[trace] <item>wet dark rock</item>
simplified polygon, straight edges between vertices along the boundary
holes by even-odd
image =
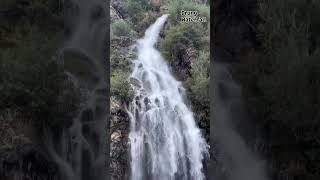
[[[140,88],[141,87],[140,82],[139,80],[133,77],[132,78],[131,76],[129,80],[132,85],[138,88]]]
[[[148,110],[151,108],[151,102],[149,98],[147,97],[145,97],[144,100],[143,100],[147,111]]]
[[[177,43],[175,46],[174,50],[175,58],[170,64],[173,69],[174,74],[176,75],[179,80],[184,81],[190,76],[190,72],[192,63],[193,62],[195,61],[197,57],[196,53],[195,48],[191,47],[191,45],[189,45],[181,43]]]
[[[150,102],[149,98],[147,97],[145,97],[144,100],[145,105],[148,105]]]
[[[160,100],[157,98],[155,98],[155,103],[156,103],[159,108],[160,106]]]

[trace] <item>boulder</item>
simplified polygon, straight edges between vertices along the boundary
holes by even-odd
[[[110,99],[110,107],[111,111],[113,109],[120,109],[121,107],[121,102],[114,97],[115,96],[111,96]]]
[[[130,77],[129,81],[130,83],[131,84],[136,87],[139,88],[141,88],[141,85],[139,80],[133,77]]]
[[[122,135],[121,136],[121,131],[119,130],[116,131],[111,134],[111,141],[114,142],[120,142]]]
[[[121,19],[121,17],[118,13],[116,9],[112,6],[110,6],[110,19],[113,23],[113,21]]]

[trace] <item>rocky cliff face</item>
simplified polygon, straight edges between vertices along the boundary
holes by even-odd
[[[129,178],[130,169],[129,158],[129,143],[128,136],[130,128],[129,123],[130,120],[126,112],[122,108],[120,102],[113,98],[111,98],[111,106],[110,113],[111,111],[110,128],[111,139],[110,150],[110,156],[111,160],[110,169],[111,167],[110,173],[111,179],[116,180],[124,180]]]
[[[110,160],[111,158],[110,167],[110,175],[112,180],[124,180],[129,179],[130,173],[129,141],[128,137],[130,129],[130,120],[126,111],[125,112],[124,103],[114,97],[110,97],[110,124],[109,129],[111,141],[110,142]],[[130,52],[135,39],[132,34],[132,36],[128,36],[118,37],[112,36],[110,44],[110,49],[116,50],[120,52],[121,59],[124,61],[128,61],[132,58]],[[120,1],[111,1],[110,10],[110,17],[111,22],[118,20],[123,19],[124,14],[123,5]]]
[[[190,72],[192,63],[196,60],[197,56],[196,55],[195,49],[193,47],[189,47],[186,45],[181,43],[177,43],[175,48],[175,52],[174,52],[176,59],[170,60],[171,64],[170,64],[173,69],[173,71],[176,76],[180,81],[184,81],[187,80],[188,77],[190,77]]]

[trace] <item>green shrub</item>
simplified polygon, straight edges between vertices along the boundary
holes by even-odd
[[[160,41],[160,48],[165,57],[169,60],[177,59],[179,49],[194,48],[199,51],[205,49],[209,51],[209,16],[210,13],[209,8],[206,4],[196,3],[191,0],[170,0],[168,5],[169,9],[169,20],[168,18],[169,23],[166,28],[164,34],[166,35],[164,39]],[[181,10],[198,11],[200,17],[206,16],[207,20],[207,23],[193,23],[181,22]]]
[[[63,21],[62,16],[64,16],[63,7],[64,3],[60,0],[31,0],[27,1],[15,0],[2,0],[0,3],[1,16],[6,17],[1,19],[2,23],[1,22],[0,27],[4,25],[8,27],[11,26],[27,26],[31,24],[34,26],[37,26],[44,31],[55,29],[55,31],[59,31],[59,30],[63,29]]]
[[[161,52],[162,52],[166,59],[171,60],[175,59],[176,54],[175,53],[179,45],[179,44],[190,47],[194,47],[198,50],[199,48],[200,50],[202,45],[208,46],[207,44],[203,44],[203,40],[204,36],[203,32],[203,28],[200,24],[196,24],[192,23],[193,24],[182,24],[175,26],[169,27],[169,29],[164,33],[166,34],[165,38],[161,40],[160,45]]]
[[[21,26],[16,26],[10,33],[6,33],[6,40],[0,40],[1,44],[3,41],[10,42],[10,46],[4,46],[0,54],[0,109],[4,110],[8,109],[12,111],[16,111],[27,120],[35,126],[40,129],[44,126],[55,127],[68,125],[66,122],[72,120],[74,114],[77,110],[80,101],[78,89],[65,83],[70,84],[59,66],[54,62],[53,57],[58,44],[57,34],[54,32],[40,32],[33,26],[29,25],[29,27]],[[61,105],[64,105],[69,108],[61,108]]]
[[[151,1],[147,0],[126,0],[124,5],[125,13],[125,17],[129,19],[134,30],[138,32],[139,34],[143,34],[146,29],[150,24],[154,22],[157,16],[158,17],[159,16],[160,6],[162,3],[161,1],[160,3],[156,2],[152,3]]]
[[[133,23],[139,23],[139,22],[143,17],[144,12],[149,11],[147,10],[152,10],[152,6],[149,0],[127,0],[125,1],[125,5],[124,7],[127,14],[127,17],[131,19]]]
[[[128,81],[129,73],[124,71],[119,70],[111,74],[111,96],[115,96],[116,98],[124,103],[127,103],[131,101],[133,97],[133,92]]]
[[[134,23],[134,26],[133,24],[135,31],[136,31],[141,35],[143,35],[144,34],[146,29],[153,23],[155,22],[155,21],[159,16],[158,14],[153,12],[154,11],[147,11],[142,14],[143,16],[137,21],[139,22]]]
[[[112,24],[111,26],[113,34],[117,36],[126,36],[130,34],[131,29],[129,24],[123,20],[118,20],[113,23]]]
[[[305,146],[305,144],[316,144],[320,132],[314,129],[319,129],[320,87],[319,72],[320,64],[319,21],[315,20],[320,11],[319,1],[297,0],[285,0],[281,1],[259,0],[259,13],[262,20],[259,26],[259,39],[261,46],[250,53],[246,60],[236,65],[237,69],[237,73],[234,77],[238,78],[241,84],[247,107],[249,116],[253,118],[252,122],[252,127],[256,127],[255,131],[260,133],[267,138],[266,144],[270,147],[263,151],[269,155],[271,164],[281,164],[288,173],[287,177],[294,177],[297,171],[294,167],[301,167],[298,171],[303,173],[302,179],[315,179],[319,178],[319,174],[314,171],[310,171],[307,167],[318,168],[316,163],[311,160],[317,153],[312,146]],[[292,151],[292,154],[297,154],[301,151],[305,152],[306,156],[286,156],[287,153],[286,148],[292,145],[303,148],[298,151]],[[281,172],[271,169],[274,177],[279,176]]]
[[[191,103],[197,120],[206,122],[210,121],[209,118],[210,110],[209,93],[208,95],[209,89],[209,53],[204,51],[200,51],[200,53],[198,57],[194,63],[192,64],[191,75],[185,82],[186,92],[187,96]]]
[[[261,93],[256,97],[262,99],[262,107],[258,110],[264,113],[267,109],[271,115],[266,117],[294,127],[298,127],[303,116],[304,122],[313,121],[318,111],[320,99],[314,98],[319,96],[314,92],[319,92],[320,86],[318,78],[320,72],[314,69],[320,67],[319,61],[314,61],[319,58],[319,44],[310,49],[312,43],[310,40],[310,28],[319,22],[314,22],[306,21],[314,11],[319,11],[320,7],[318,2],[315,1],[310,4],[306,1],[288,0],[272,2],[262,1],[259,11],[262,18],[264,19],[265,23],[260,25],[260,28],[263,45],[261,49],[254,52],[254,56],[248,56],[247,65],[251,69],[257,69],[250,75],[255,77],[245,77],[257,79],[257,87]],[[320,32],[314,32],[313,36],[320,37]],[[318,6],[318,10],[313,8]],[[306,8],[310,11],[305,12]],[[248,83],[253,81],[244,81]]]
[[[192,101],[196,101],[203,104],[207,103],[209,100],[208,92],[209,90],[209,69],[210,65],[209,58],[209,53],[201,50],[197,59],[192,65],[191,73],[191,77],[189,77],[186,83],[188,92],[188,96]]]
[[[116,49],[111,49],[110,54],[110,69],[112,73],[120,69],[124,71],[129,71],[130,69],[130,64],[129,59]]]
[[[9,109],[21,112],[21,114],[26,120],[30,120],[33,125],[40,129],[45,126],[50,127],[59,127],[69,125],[65,122],[70,122],[74,116],[77,110],[81,100],[80,95],[80,90],[73,86],[69,86],[73,83],[66,79],[66,78],[55,63],[50,63],[46,64],[39,64],[31,65],[19,64],[1,65],[0,70],[1,77],[0,81],[1,83],[0,87],[1,93],[0,109]]]

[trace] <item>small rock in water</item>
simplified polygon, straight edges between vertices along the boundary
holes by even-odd
[[[150,101],[148,97],[145,97],[144,100],[145,105],[149,104]]]
[[[157,98],[155,98],[155,102],[158,107],[160,107],[160,100]]]
[[[139,88],[141,87],[140,82],[139,80],[133,77],[129,77],[131,78],[129,80],[132,85]]]
[[[181,86],[179,88],[178,86],[178,91],[180,94],[184,94],[185,93],[185,89]]]
[[[141,109],[141,105],[140,101],[136,101],[136,105],[137,105],[139,109]]]
[[[147,97],[144,98],[144,103],[146,107],[146,110],[149,110],[151,108],[150,103],[150,99]]]
[[[146,90],[142,88],[141,90],[140,88],[140,97],[147,95],[146,94]]]

